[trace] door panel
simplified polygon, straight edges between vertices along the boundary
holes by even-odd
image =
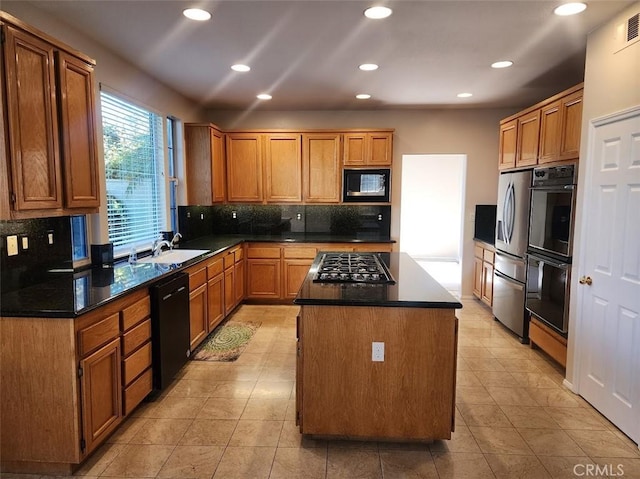
[[[640,108],[635,111],[598,121],[591,133],[589,157],[593,159],[588,168],[584,196],[586,202],[582,233],[583,241],[580,261],[582,281],[576,285],[578,296],[575,318],[578,323],[574,329],[579,336],[577,343],[579,350],[579,393],[637,443],[640,439],[640,324],[640,255],[638,248],[640,237],[637,206],[640,202]]]

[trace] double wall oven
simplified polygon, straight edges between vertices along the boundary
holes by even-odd
[[[575,204],[575,165],[534,169],[531,193],[531,205],[529,225],[529,242],[527,250],[527,271],[526,308],[533,316],[547,325],[560,334],[566,337],[568,328],[569,289],[571,272],[573,223]]]

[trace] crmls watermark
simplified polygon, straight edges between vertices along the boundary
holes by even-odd
[[[613,465],[615,464],[576,464],[573,468],[573,474],[578,477],[611,477],[624,476],[624,468],[622,464]]]

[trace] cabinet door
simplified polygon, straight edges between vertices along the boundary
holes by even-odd
[[[579,90],[561,100],[562,117],[562,121],[560,137],[560,145],[559,160],[570,160],[579,158],[582,120],[582,107],[583,91]]]
[[[518,118],[518,124],[517,135],[518,139],[517,146],[516,167],[527,166],[531,166],[537,164],[538,156],[539,135],[540,127],[540,109]]]
[[[346,133],[343,135],[344,141],[344,151],[343,162],[345,166],[365,166],[366,164],[367,147],[366,143],[367,137],[367,133]]]
[[[392,138],[393,134],[390,132],[377,132],[368,134],[368,147],[367,164],[375,166],[392,166]]]
[[[224,141],[224,137],[222,133],[214,128],[210,128],[211,160],[210,159],[212,179],[211,177],[212,203],[220,203],[225,201],[226,195],[225,153]]]
[[[208,323],[207,320],[207,284],[205,283],[190,292],[189,298],[190,300],[190,346],[192,351],[206,336]]]
[[[482,293],[481,300],[489,306],[492,306],[493,294],[493,278],[494,268],[492,264],[485,261],[482,266]]]
[[[234,302],[236,305],[242,302],[244,298],[245,292],[245,273],[244,261],[240,261],[235,263],[234,270],[235,279],[234,277],[235,297]]]
[[[233,133],[226,136],[228,202],[261,202],[263,198],[262,181],[262,151],[261,134]]]
[[[280,267],[281,263],[279,259],[247,259],[247,298],[279,299],[281,296]]]
[[[223,319],[225,315],[224,304],[224,274],[219,274],[207,282],[207,305],[208,327],[209,332],[213,330]]]
[[[483,298],[482,297],[482,289],[483,267],[483,262],[481,258],[476,257],[474,260],[474,276],[473,291],[473,295],[479,299]]]
[[[541,109],[540,138],[539,164],[551,163],[558,160],[559,156],[561,139],[560,137],[561,121],[561,108],[560,101],[557,101]]]
[[[312,260],[296,259],[285,259],[283,262],[283,278],[284,298],[295,298],[303,282],[306,277],[312,263]]]
[[[329,134],[303,134],[303,171],[304,201],[310,203],[338,203],[341,198],[340,134],[327,133]]]
[[[302,185],[301,136],[297,134],[271,134],[264,137],[265,151],[264,163],[265,167],[265,201],[270,202],[300,202],[302,198]]]
[[[4,42],[8,124],[10,165],[14,199],[14,209],[19,210],[62,208],[62,185],[58,136],[58,127],[55,86],[54,50],[51,45],[33,36],[6,25],[6,38]]]
[[[224,270],[224,295],[225,315],[227,315],[232,311],[235,306],[235,273],[233,266]]]
[[[91,355],[80,361],[80,366],[82,370],[81,382],[82,396],[82,417],[84,436],[86,447],[85,454],[89,452],[122,421],[121,390],[121,371],[120,360],[121,356],[120,339],[116,338],[112,341]]]
[[[515,163],[517,143],[517,119],[515,119],[500,125],[499,152],[499,170],[514,168],[516,163]]]
[[[65,196],[65,206],[69,208],[96,208],[100,205],[97,151],[96,120],[95,116],[93,67],[63,52],[57,52],[60,114],[60,127],[62,143]]]

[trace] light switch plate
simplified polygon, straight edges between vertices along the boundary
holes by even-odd
[[[13,256],[18,255],[18,239],[17,235],[10,235],[12,236],[7,236],[6,240],[7,242],[7,255],[9,256]]]
[[[29,248],[29,241],[27,236],[23,236],[22,238],[21,236],[21,242],[22,250],[28,250]]]

